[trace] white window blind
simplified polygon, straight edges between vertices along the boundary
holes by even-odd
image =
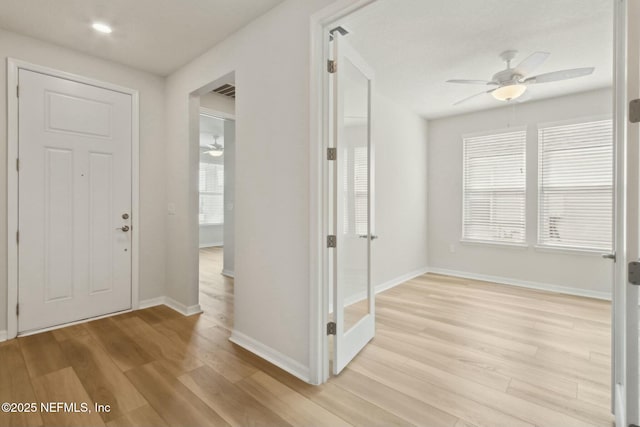
[[[368,234],[368,158],[367,147],[363,146],[358,146],[350,149],[344,148],[344,168],[343,172],[344,176],[343,190],[344,222],[344,232],[353,234],[364,235]]]
[[[526,155],[526,129],[520,129],[478,136],[463,137],[464,159],[463,157],[463,240],[469,240],[510,243],[524,243],[526,238],[525,231],[526,181],[525,161]]]
[[[612,120],[608,119],[568,125],[539,127],[539,214],[538,243],[543,245],[607,251],[612,249],[613,181],[613,139]]]
[[[223,164],[219,164],[200,162],[199,181],[200,198],[199,217],[200,224],[222,224],[224,221],[224,168]]]

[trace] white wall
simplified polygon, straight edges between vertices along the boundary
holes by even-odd
[[[168,244],[166,254],[167,295],[191,308],[198,303],[198,276],[197,171],[198,153],[197,128],[198,98],[193,93],[213,81],[234,71],[237,88],[236,114],[236,160],[235,236],[236,240],[234,339],[265,354],[276,355],[279,363],[303,378],[309,377],[310,356],[309,349],[310,246],[309,143],[310,15],[332,0],[290,0],[284,2],[168,77],[166,93],[167,143],[167,202],[175,204],[176,214],[167,217]]]
[[[164,121],[164,79],[153,75],[10,32],[0,30],[0,56],[3,60],[0,72],[0,133],[5,139],[7,134],[6,87],[6,67],[4,61],[9,57],[127,87],[138,90],[140,94],[140,230],[140,300],[148,299],[164,295],[165,279],[163,267],[165,254],[165,184]],[[5,195],[0,200],[0,278],[0,331],[6,329],[7,258],[6,245],[8,234],[13,235],[14,229],[9,234],[6,229],[7,213],[7,201]],[[0,188],[6,189],[6,171],[7,159],[6,142],[0,146]]]
[[[416,114],[382,95],[378,93],[373,100],[373,138],[376,150],[375,169],[376,200],[375,205],[375,228],[379,239],[374,241],[373,248],[372,277],[376,286],[394,283],[400,278],[412,272],[425,271],[428,265],[427,220],[428,189],[427,168],[427,122]]]
[[[431,268],[461,273],[502,278],[509,282],[526,282],[533,285],[539,284],[561,288],[565,291],[602,297],[610,296],[612,281],[612,262],[597,255],[586,255],[559,251],[543,252],[532,248],[536,241],[537,177],[537,123],[551,122],[600,115],[612,114],[612,92],[609,88],[574,95],[520,104],[516,104],[515,108],[507,107],[429,121],[429,263]],[[521,249],[487,245],[461,244],[462,172],[462,134],[505,128],[509,126],[527,125],[527,236],[530,247]]]
[[[199,227],[199,247],[204,248],[218,246],[224,246],[223,224],[201,224]]]

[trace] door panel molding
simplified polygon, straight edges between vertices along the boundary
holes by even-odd
[[[19,70],[25,70],[92,86],[129,95],[131,96],[131,172],[131,204],[132,208],[131,217],[132,232],[131,251],[131,306],[133,311],[139,307],[139,232],[139,164],[139,94],[137,90],[50,68],[26,62],[12,58],[7,58],[7,88],[12,88],[7,91],[7,125],[8,133],[7,166],[7,283],[8,288],[7,299],[7,339],[15,338],[18,333],[18,317],[17,313],[18,293],[18,215],[18,166],[17,162],[18,154],[18,74]]]

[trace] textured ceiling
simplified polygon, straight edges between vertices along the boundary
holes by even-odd
[[[0,27],[12,31],[74,49],[160,75],[168,75],[282,1],[278,0],[0,0]],[[91,27],[92,21],[104,21],[114,27],[111,35],[97,34]]]
[[[501,52],[510,49],[519,50],[514,65],[534,51],[546,51],[551,53],[549,59],[531,74],[539,74],[562,69],[595,66],[595,74],[577,79],[531,86],[528,94],[530,101],[611,86],[612,82],[613,30],[613,0],[378,0],[370,5],[340,21],[351,33],[346,37],[375,70],[377,87],[384,94],[404,104],[426,118],[436,118],[505,105],[487,94],[455,107],[453,103],[488,88],[481,86],[445,84],[447,79],[471,79],[490,80],[494,73],[506,67],[498,56]]]

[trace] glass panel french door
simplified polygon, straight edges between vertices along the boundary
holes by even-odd
[[[616,180],[617,184],[616,199],[616,251],[619,255],[617,261],[613,297],[613,408],[617,426],[631,426],[640,425],[640,381],[639,370],[640,362],[639,345],[639,286],[630,283],[628,279],[629,262],[638,261],[640,256],[640,124],[630,120],[630,101],[640,99],[640,29],[637,24],[640,20],[640,2],[633,0],[620,0],[616,3],[616,63],[615,86],[616,130]]]
[[[375,301],[371,275],[371,248],[374,237],[373,145],[371,138],[371,101],[373,74],[369,66],[341,35],[335,34],[333,45],[334,58],[337,63],[337,71],[333,75],[333,138],[337,155],[332,176],[333,227],[336,234],[336,247],[333,251],[333,307],[336,335],[334,344],[333,373],[338,374],[373,337],[375,328]]]

